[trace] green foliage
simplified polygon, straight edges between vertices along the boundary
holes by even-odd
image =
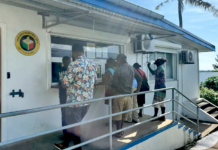
[[[218,92],[216,92],[212,89],[209,89],[205,87],[203,87],[202,89],[201,87],[200,93],[200,97],[205,99],[216,105],[218,105]]]
[[[211,77],[207,79],[205,79],[207,80],[203,83],[201,85],[210,89],[213,89],[214,91],[218,91],[218,77]]]

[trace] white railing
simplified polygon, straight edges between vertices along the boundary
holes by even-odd
[[[143,92],[130,94],[120,95],[95,99],[89,100],[88,103],[91,103],[99,101],[103,101],[107,99],[109,99],[109,115],[98,117],[94,119],[91,119],[87,121],[83,121],[78,123],[73,124],[50,130],[26,136],[21,137],[6,141],[0,143],[0,146],[17,142],[40,136],[58,131],[66,129],[96,121],[108,118],[110,119],[109,123],[109,127],[110,129],[108,134],[105,134],[77,145],[75,145],[65,149],[63,150],[69,150],[74,149],[104,138],[107,137],[111,137],[109,138],[110,144],[110,149],[113,150],[112,135],[120,132],[137,126],[148,122],[157,119],[161,117],[172,113],[172,117],[173,123],[175,120],[175,115],[177,115],[183,118],[197,126],[197,131],[199,134],[199,106],[194,103],[187,97],[175,88],[173,87],[171,88],[167,88],[150,91]],[[157,105],[158,104],[166,103],[168,102],[172,102],[172,111],[167,112],[167,113],[161,115],[138,123],[121,129],[120,130],[112,131],[112,117],[118,115],[126,113],[144,108],[146,108]],[[117,98],[129,96],[139,95],[144,94],[153,93],[159,91],[163,91],[166,90],[172,90],[172,99],[157,103],[143,106],[144,107],[140,107],[117,113],[112,113],[112,99]],[[0,118],[4,118],[26,114],[45,111],[53,109],[62,108],[71,106],[81,104],[87,103],[87,101],[83,101],[83,102],[70,103],[43,107],[32,109],[17,111],[5,113],[0,114]],[[174,104],[175,106],[174,102],[175,102],[185,108],[192,113],[196,115],[196,117],[197,123],[194,122],[175,111]],[[195,105],[197,109],[197,114],[179,102],[174,98],[174,92],[176,91],[184,97]]]

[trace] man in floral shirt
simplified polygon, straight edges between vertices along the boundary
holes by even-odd
[[[89,109],[89,105],[88,100],[92,99],[93,97],[93,93],[94,85],[96,78],[96,70],[97,68],[95,64],[84,56],[84,50],[82,45],[78,44],[74,44],[73,47],[73,59],[74,61],[69,64],[67,72],[63,79],[63,81],[62,86],[66,88],[67,88],[67,103],[72,103],[76,102],[87,101],[87,103],[78,105],[74,105],[67,108],[66,109],[66,122],[68,125],[77,123],[81,121],[84,117]],[[67,130],[67,135],[64,139],[64,142],[59,144],[54,144],[55,147],[59,149],[64,149],[68,147],[71,140],[73,140],[74,144],[80,144],[81,142],[80,138],[81,134],[81,131],[80,126],[79,126],[68,129]],[[81,147],[75,149],[80,150],[81,150]]]

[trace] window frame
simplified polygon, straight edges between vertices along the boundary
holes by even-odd
[[[172,59],[173,75],[173,79],[167,79],[166,76],[166,71],[167,73],[166,69],[167,71],[166,63],[164,64],[165,72],[165,77],[166,81],[177,81],[178,79],[177,74],[178,66],[177,51],[175,50],[176,52],[171,52],[171,51],[167,49],[167,51],[155,51],[154,54],[150,54],[155,56],[154,57],[155,61],[157,58],[157,53],[164,53],[164,57],[166,60],[166,55],[167,53],[172,54]],[[150,80],[150,72],[148,68],[147,67],[148,77],[148,81],[152,83],[153,82],[155,82],[155,78],[154,80]],[[148,61],[150,61],[150,55],[149,53]]]
[[[99,43],[108,44],[114,44],[120,46],[120,52],[121,54],[125,54],[126,52],[126,45],[125,43],[115,42],[114,41],[112,42],[99,39],[91,39],[87,37],[83,37],[67,35],[56,33],[47,33],[47,37],[46,39],[47,43],[46,45],[47,51],[46,49],[47,57],[47,89],[51,89],[53,88],[52,81],[52,61],[53,63],[52,59],[53,59],[51,56],[51,37],[53,36],[57,36],[57,37],[73,39],[79,40],[88,41]],[[91,59],[89,60],[93,60],[96,64],[100,64],[100,59]],[[55,62],[59,60],[57,59],[55,59]],[[106,62],[106,59],[105,60]]]

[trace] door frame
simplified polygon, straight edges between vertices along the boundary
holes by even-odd
[[[0,33],[1,39],[0,44],[1,55],[0,62],[1,60],[0,66],[1,64],[0,69],[1,69],[0,71],[1,75],[0,76],[1,83],[0,87],[1,85],[0,91],[1,89],[0,101],[1,99],[0,106],[0,113],[2,113],[7,112],[6,108],[7,104],[6,102],[7,96],[6,92],[7,86],[7,81],[6,58],[7,54],[6,56],[6,24],[2,23],[0,23],[0,27],[1,31]],[[7,139],[7,129],[6,131],[7,124],[6,119],[0,119],[0,141],[6,141]]]

